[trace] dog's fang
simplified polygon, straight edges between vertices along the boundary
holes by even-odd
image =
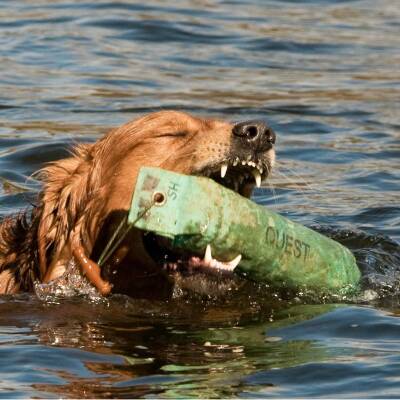
[[[228,164],[224,163],[221,167],[221,178],[224,178],[226,174],[228,168]]]
[[[261,185],[261,176],[260,172],[256,169],[252,170],[253,175],[255,179],[256,185],[259,188]]]
[[[206,248],[205,254],[204,257],[204,262],[209,263],[213,260],[212,259],[211,247],[209,243]]]
[[[241,254],[240,254],[232,260],[227,262],[217,261],[219,260],[212,258],[211,246],[209,243],[206,248],[206,249],[203,261],[204,265],[206,265],[212,268],[215,268],[219,270],[232,271],[233,271],[240,262],[242,257]]]
[[[232,271],[236,268],[239,263],[240,263],[242,256],[240,253],[239,255],[232,260],[228,262],[224,263],[223,263],[226,267],[227,270]]]

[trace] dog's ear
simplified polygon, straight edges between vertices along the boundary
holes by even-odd
[[[75,236],[74,240],[80,242],[85,218],[90,207],[90,199],[98,188],[100,176],[99,170],[100,166],[95,163],[91,154],[92,145],[79,145],[74,150],[74,156],[50,164],[39,172],[39,177],[44,183],[42,194],[40,199],[42,210],[38,231],[38,247],[41,278],[45,275],[49,262],[48,258],[49,254],[56,256],[61,253],[68,242],[73,230]]]

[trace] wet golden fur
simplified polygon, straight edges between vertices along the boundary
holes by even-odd
[[[66,264],[72,258],[71,243],[81,243],[87,253],[92,259],[96,259],[115,228],[129,207],[138,172],[141,166],[156,166],[182,173],[191,174],[211,163],[220,161],[229,150],[231,138],[232,124],[223,121],[197,118],[184,113],[173,111],[162,111],[145,116],[113,130],[96,143],[76,145],[71,157],[54,162],[42,169],[38,175],[43,182],[43,189],[33,210],[4,219],[0,226],[0,293],[12,293],[20,291],[32,291],[34,281],[48,281],[62,274]],[[150,287],[161,292],[170,290],[170,283],[156,267],[145,251],[136,231],[132,231],[122,244],[114,262],[119,265],[117,271],[109,264],[102,272],[112,283],[116,291],[130,294],[145,291]],[[161,278],[158,290],[154,275]]]

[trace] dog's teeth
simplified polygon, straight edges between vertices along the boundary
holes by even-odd
[[[256,185],[259,188],[261,185],[261,175],[259,171],[255,169],[252,172],[255,179]]]
[[[246,161],[242,161],[241,163],[243,166],[246,165]]]
[[[233,166],[237,166],[238,162],[239,164],[239,160],[236,156],[236,158],[233,162]]]
[[[242,256],[240,253],[237,257],[230,261],[226,263],[226,265],[229,269],[229,270],[233,271],[237,266],[240,263]]]
[[[228,164],[224,163],[221,167],[221,178],[224,178],[226,174],[228,168]]]
[[[204,257],[204,261],[207,263],[211,262],[212,260],[211,247],[209,243],[206,248],[205,254]]]

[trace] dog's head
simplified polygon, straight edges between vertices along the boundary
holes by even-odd
[[[234,124],[218,120],[197,118],[185,113],[173,111],[162,111],[145,116],[112,131],[101,140],[91,145],[84,145],[77,148],[75,157],[60,161],[46,168],[45,188],[43,194],[43,215],[39,233],[42,239],[41,251],[45,259],[50,253],[56,258],[64,254],[68,259],[68,241],[73,240],[81,242],[94,260],[99,256],[129,208],[138,173],[142,166],[158,167],[185,174],[206,176],[246,197],[250,197],[254,187],[267,177],[273,167],[275,156],[274,148],[275,134],[263,121],[251,121]],[[124,258],[127,264],[124,276],[137,271],[155,273],[154,256],[142,240],[142,233],[133,230],[120,247],[125,250],[117,251],[114,258],[104,270],[116,287],[124,287],[120,277],[121,265],[117,270],[112,266]]]
[[[104,153],[106,169],[103,173],[107,180],[115,189],[111,194],[110,206],[121,207],[121,191],[126,197],[129,204],[138,172],[141,166],[155,166],[186,174],[208,176],[225,186],[249,198],[253,188],[267,177],[273,165],[275,156],[274,150],[275,134],[264,122],[255,121],[233,124],[217,120],[196,118],[181,112],[165,111],[152,114],[121,127],[106,138],[99,146],[106,145],[107,149]]]

